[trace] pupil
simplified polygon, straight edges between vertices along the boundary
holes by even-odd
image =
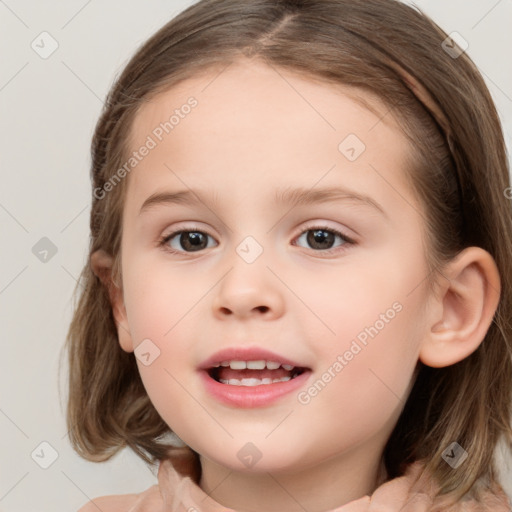
[[[183,232],[180,237],[180,242],[185,249],[189,249],[193,251],[202,249],[201,243],[204,243],[205,238],[203,234],[198,232]]]
[[[334,234],[323,230],[312,230],[308,236],[308,241],[313,247],[315,244],[319,244],[321,248],[328,248],[333,242]]]

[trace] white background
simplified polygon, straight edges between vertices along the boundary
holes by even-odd
[[[59,358],[71,316],[71,297],[88,249],[90,200],[89,159],[90,139],[105,96],[116,76],[139,45],[171,18],[193,2],[180,0],[157,1],[83,0],[56,1],[0,0],[0,112],[0,215],[1,237],[0,298],[1,337],[0,384],[0,512],[76,511],[91,496],[142,491],[157,481],[149,469],[131,453],[125,451],[107,463],[95,464],[82,460],[72,451],[66,435],[64,412],[66,386],[64,365],[59,382]],[[473,1],[421,0],[416,3],[447,32],[457,31],[469,42],[468,52],[481,70],[499,109],[509,148],[512,118],[512,31],[512,0],[485,0]],[[48,31],[60,46],[48,59],[42,59],[31,47],[31,42],[43,31]],[[31,454],[45,440],[58,452],[58,457],[48,469],[42,469],[31,459]],[[32,253],[33,247],[42,237],[49,237],[58,252],[45,264]],[[512,497],[512,472],[507,470],[503,477],[506,490]],[[50,451],[47,447],[44,451],[46,459]]]

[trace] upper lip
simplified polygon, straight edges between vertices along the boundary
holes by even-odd
[[[216,366],[225,361],[249,361],[262,360],[276,362],[293,366],[297,368],[307,368],[306,366],[291,359],[275,353],[269,350],[258,347],[233,347],[220,350],[209,357],[200,364],[199,369],[206,370]]]

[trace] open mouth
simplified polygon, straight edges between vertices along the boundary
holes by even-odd
[[[233,360],[221,362],[207,370],[208,375],[213,379],[219,383],[233,386],[248,386],[246,387],[265,385],[289,381],[294,379],[309,369],[290,365],[272,361],[260,360],[251,360],[247,361]]]

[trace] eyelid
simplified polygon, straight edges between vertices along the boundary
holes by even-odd
[[[169,229],[167,234],[163,234],[161,237],[164,238],[169,236],[174,235],[180,232],[201,232],[213,237],[212,233],[210,228],[201,227],[196,221],[188,221],[191,224],[187,224],[187,220],[182,222],[179,222],[173,225],[172,229]],[[164,230],[165,233],[167,230]]]
[[[175,226],[167,233],[162,234],[158,239],[158,245],[162,244],[167,241],[173,238],[178,234],[184,232],[199,232],[204,234],[216,240],[216,238],[210,233],[208,229],[201,228],[200,226],[192,224],[183,226],[179,225]],[[178,252],[184,252],[183,250]]]
[[[327,221],[317,220],[319,221],[310,221],[306,222],[306,225],[302,226],[295,236],[295,239],[306,231],[311,230],[320,230],[322,229],[335,232],[351,243],[356,243],[356,238],[350,234],[351,235],[347,234],[344,228],[336,227],[329,225]],[[352,230],[349,231],[353,232]]]
[[[307,221],[305,225],[301,226],[300,229],[296,230],[294,237],[295,238],[304,233],[304,231],[315,229],[326,229],[339,232],[339,234],[348,240],[355,243],[356,240],[352,234],[346,234],[345,229],[331,226],[325,221],[320,220],[316,221]],[[190,221],[192,224],[181,227],[180,223],[176,226],[167,234],[161,236],[161,238],[167,238],[167,237],[184,231],[189,232],[197,231],[206,234],[215,238],[209,231],[208,229],[203,228],[196,224],[193,224],[194,221]],[[350,232],[356,234],[352,229]],[[184,225],[188,221],[183,221]]]
[[[338,254],[347,250],[351,247],[357,244],[356,240],[351,236],[347,235],[343,229],[332,227],[325,221],[309,221],[299,229],[293,237],[292,241],[294,242],[301,236],[308,231],[319,230],[329,231],[343,239],[344,243],[340,246],[329,249],[321,250],[308,249],[312,252],[317,253],[321,258],[321,255],[328,256],[333,254]],[[168,246],[168,242],[180,233],[187,232],[199,232],[215,240],[218,246],[216,238],[205,229],[203,229],[196,225],[175,226],[169,233],[163,235],[158,239],[157,246],[172,254],[191,255],[195,253],[173,249]],[[201,249],[198,253],[203,253],[205,249]],[[297,243],[291,244],[297,247]]]

